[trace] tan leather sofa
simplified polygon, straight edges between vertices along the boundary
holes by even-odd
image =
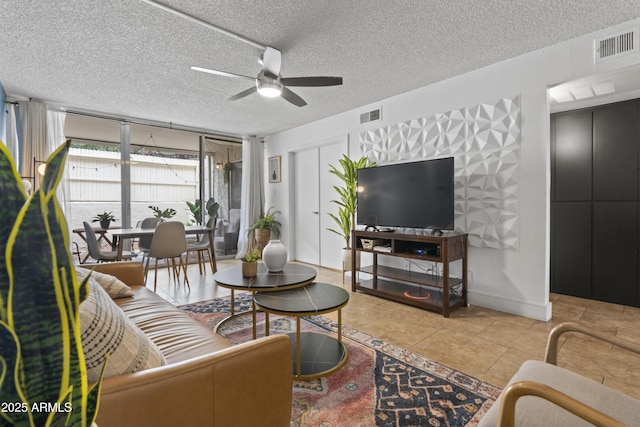
[[[289,426],[292,402],[292,349],[289,337],[281,335],[272,336],[233,346],[212,331],[145,287],[141,264],[132,262],[97,264],[95,270],[116,276],[133,288],[135,297],[114,300],[128,316],[160,348],[167,361],[167,365],[127,375],[109,378],[103,381],[97,421],[98,427],[147,426]]]

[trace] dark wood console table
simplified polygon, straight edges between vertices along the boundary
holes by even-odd
[[[467,263],[468,243],[467,234],[454,234],[439,236],[402,234],[393,232],[378,232],[353,230],[352,260],[355,260],[359,252],[373,253],[373,261],[371,265],[357,267],[355,262],[352,263],[352,291],[359,291],[440,313],[445,317],[449,317],[450,311],[455,308],[467,306]],[[442,274],[429,274],[423,271],[411,271],[377,264],[379,256],[399,257],[407,259],[421,260],[441,264]],[[462,263],[461,278],[450,277],[450,263],[458,261]],[[357,280],[357,271],[370,274],[373,278],[366,280]]]

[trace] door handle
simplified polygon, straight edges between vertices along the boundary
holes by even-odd
[[[319,214],[319,211],[314,211],[311,213],[315,214]]]

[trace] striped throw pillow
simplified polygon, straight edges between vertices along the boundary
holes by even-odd
[[[80,306],[81,339],[86,363],[89,381],[94,382],[98,380],[105,358],[109,355],[104,378],[132,373],[146,369],[166,365],[166,360],[158,348],[124,313],[113,301],[104,289],[94,281],[89,279],[89,296]]]

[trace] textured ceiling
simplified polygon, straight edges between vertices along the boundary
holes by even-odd
[[[286,77],[317,75],[343,76],[343,86],[293,89],[309,103],[300,109],[281,99],[265,99],[256,94],[231,103],[227,98],[249,87],[251,82],[191,71],[192,64],[252,76],[259,72],[259,49],[136,0],[3,0],[0,4],[0,79],[9,95],[50,101],[72,108],[199,128],[235,135],[266,135],[356,108],[490,64],[639,17],[640,3],[636,0],[484,0],[449,0],[345,1],[299,0],[243,1],[165,0],[166,4],[248,38],[282,50],[282,75]]]

